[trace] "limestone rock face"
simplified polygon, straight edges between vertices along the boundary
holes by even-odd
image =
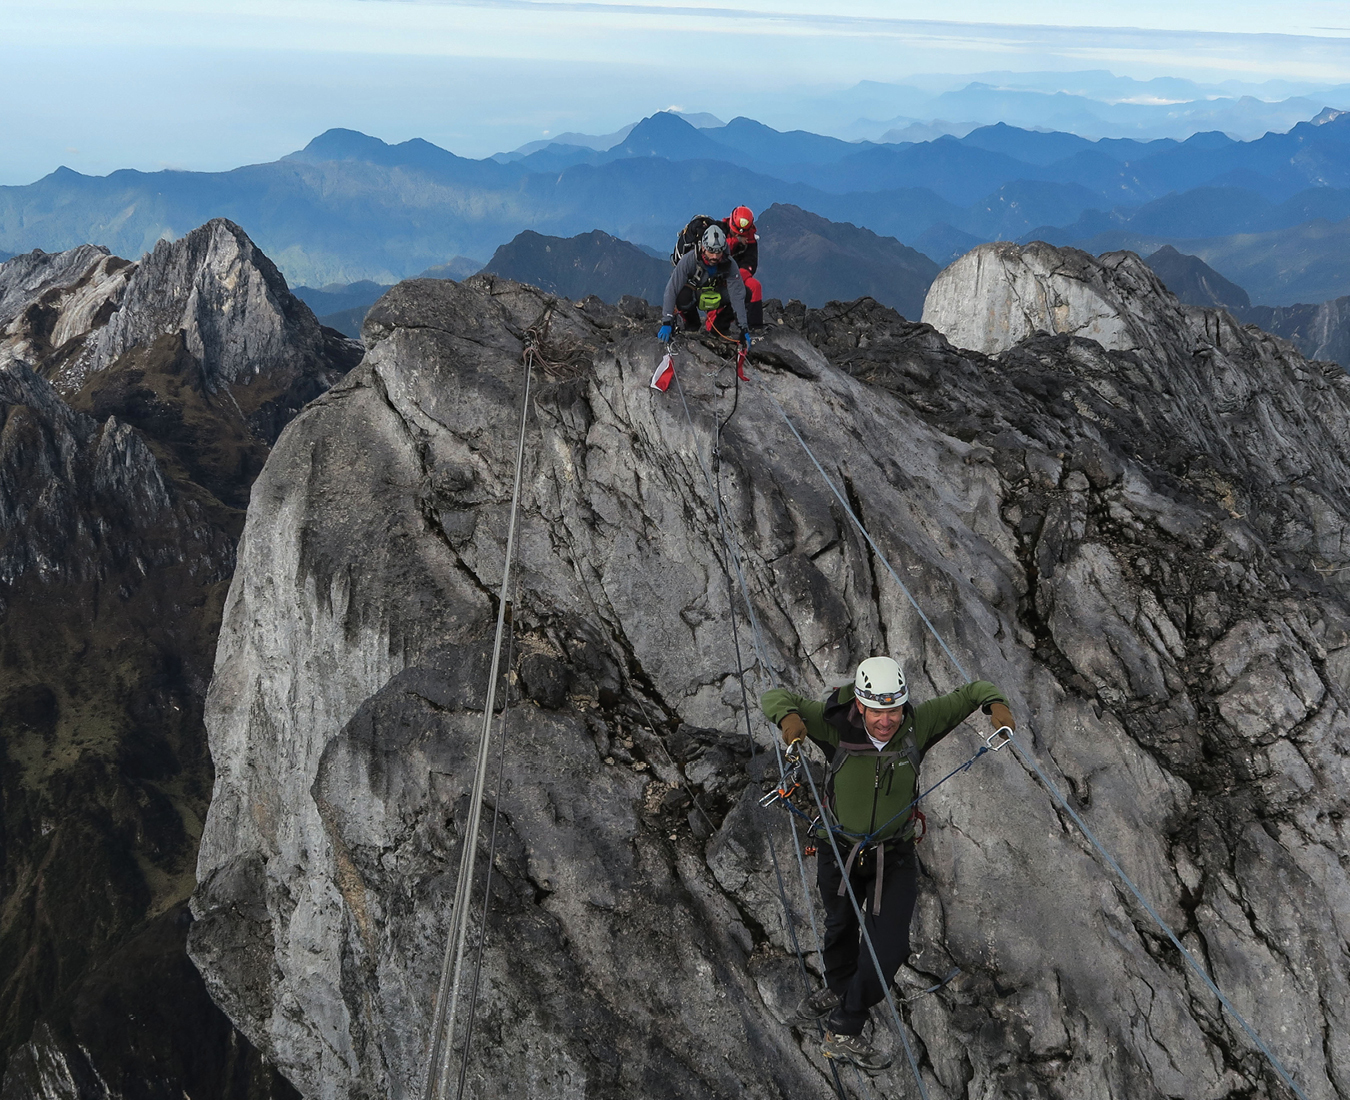
[[[161,336],[177,336],[198,367],[208,395],[229,388],[256,433],[270,442],[298,409],[333,383],[347,366],[360,356],[352,341],[320,326],[311,311],[289,293],[283,277],[237,225],[217,218],[174,242],[162,241],[144,258],[126,290],[122,307],[93,338],[84,352],[58,374],[58,386],[69,393],[84,385],[90,373],[109,369],[133,348],[150,346]]]
[[[37,251],[11,259],[0,266],[0,359],[19,359],[32,364],[54,359],[64,361],[82,350],[87,335],[104,325],[119,307],[129,278],[134,274],[136,266],[97,246],[85,245],[65,252],[51,255]]]
[[[307,1097],[411,1097],[420,1091],[464,825],[504,551],[526,341],[542,358],[530,401],[502,785],[490,784],[498,838],[467,1095],[479,1097],[830,1097],[834,1089],[815,1042],[778,1022],[802,993],[789,923],[819,970],[787,816],[757,806],[775,732],[744,712],[718,515],[734,530],[756,617],[735,616],[751,703],[773,677],[814,695],[875,652],[897,655],[919,700],[955,688],[962,678],[799,449],[769,398],[785,408],[966,669],[1003,686],[1021,723],[1020,737],[1229,996],[1316,1100],[1350,1096],[1346,759],[1350,759],[1349,379],[1218,313],[1182,309],[1131,256],[1094,261],[1040,247],[981,251],[940,292],[982,318],[1006,317],[1032,291],[1097,319],[1056,335],[1023,309],[1027,337],[994,360],[870,302],[779,310],[737,395],[729,360],[690,340],[675,353],[683,394],[651,391],[656,313],[565,302],[492,278],[400,284],[367,317],[365,362],[289,425],[255,486],[220,636],[206,714],[217,781],[200,851],[190,948],[218,1002]],[[930,796],[914,954],[897,981],[930,1096],[1096,1097],[1283,1095],[1266,1065],[1013,753],[1004,749]],[[930,753],[924,775],[934,782],[974,753],[979,715]],[[874,1089],[913,1094],[902,1057]],[[787,913],[778,900],[771,841],[788,887]],[[963,976],[933,995],[920,993],[956,965]],[[753,657],[757,628],[772,672]]]
[[[1137,350],[1156,347],[1159,341],[1177,337],[1175,301],[1153,271],[1132,252],[1108,253],[1099,259],[1074,249],[1059,249],[1038,241],[1021,247],[1005,241],[981,245],[953,262],[936,277],[925,298],[922,320],[944,334],[953,345],[989,354],[1005,351],[1035,333],[1074,335],[1093,340],[1110,350]]]

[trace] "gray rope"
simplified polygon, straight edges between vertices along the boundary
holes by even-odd
[[[1130,891],[1222,1005],[1239,1024],[1284,1081],[1300,1100],[1309,1100],[1286,1068],[1217,986],[1208,973],[1149,902],[1119,864],[1101,844],[1078,813],[1072,807],[1063,794],[1042,769],[1035,759],[1015,737],[1010,737],[1010,742],[1020,758],[1030,765],[1042,783],[1060,804],[1101,856]]]
[[[507,744],[507,716],[511,706],[510,678],[514,664],[514,615],[508,612],[507,657],[506,665],[508,678],[507,691],[498,726],[499,743],[496,780],[494,791],[483,898],[470,992],[455,1100],[462,1100],[465,1089],[475,1022],[484,953],[497,843]],[[519,598],[519,584],[515,592]]]
[[[756,651],[763,673],[775,687],[778,683],[777,677],[767,657],[767,648],[762,630],[751,599],[737,541],[732,533],[723,513],[720,486],[720,465],[718,486],[714,486],[711,474],[696,445],[695,452],[709,487],[717,502],[716,515],[723,544],[735,568],[748,616],[752,626]],[[803,885],[804,896],[817,946],[817,952],[823,961],[823,950],[817,929],[803,861],[795,825],[793,820],[794,848]],[[899,1017],[883,976],[882,983],[896,1021],[898,1030],[923,1100],[929,1100],[903,1028],[899,1023]],[[879,975],[881,970],[865,924],[865,918],[859,909],[850,884],[849,894],[859,921],[860,932],[866,942]],[[791,917],[771,836],[769,842],[786,919],[791,929]],[[691,434],[696,440],[697,436],[688,405],[677,373],[674,378]],[[775,753],[781,782],[785,777],[785,770],[779,740],[774,738]],[[859,1068],[855,1064],[853,1068],[860,1089],[870,1097],[871,1093]],[[741,687],[748,734],[750,730],[749,706],[744,697],[743,670],[738,670],[741,674]],[[835,857],[842,871],[844,863],[832,839]],[[831,1059],[831,1069],[834,1074],[837,1089],[841,1087],[836,1069]],[[735,606],[731,608],[733,633],[735,629]],[[753,753],[754,736],[750,733]],[[799,962],[804,970],[799,948]],[[730,581],[730,574],[724,567]]]
[[[516,526],[524,461],[524,452],[528,415],[532,360],[531,348],[527,345],[516,464],[505,559],[493,649],[468,822],[465,830],[461,861],[437,1000],[437,1007],[433,1028],[433,1044],[423,1096],[425,1100],[441,1100],[450,1071],[454,1030],[463,966],[470,898],[477,853],[477,842],[489,757],[490,739],[515,543]],[[447,985],[449,990],[449,1009],[444,1008]]]
[[[868,531],[855,514],[843,495],[818,460],[780,404],[767,389],[763,389],[764,394],[777,410],[820,474],[841,506],[876,554],[926,626],[964,680],[968,683],[972,680],[958,659],[929,619],[908,587],[901,579]]]
[[[1130,891],[1191,967],[1253,1042],[1282,1079],[1300,1100],[1309,1100],[1289,1072],[1244,1017],[1221,991],[1207,971],[1183,945],[1180,940],[1114,858],[1097,839],[1087,825],[1041,768],[1033,756],[1014,737],[1009,738],[1020,759],[1029,764],[1046,788],[1062,806],[1101,857]],[[767,389],[762,389],[766,396],[780,414],[847,514],[909,600],[927,628],[968,684],[971,678],[864,526],[851,509],[783,408]]]

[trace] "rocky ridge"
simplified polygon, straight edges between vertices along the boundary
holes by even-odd
[[[1350,295],[1317,304],[1299,304],[1277,307],[1253,306],[1242,315],[1244,319],[1293,342],[1308,358],[1331,360],[1350,370]]]
[[[320,327],[238,227],[220,220],[132,264],[90,245],[55,255],[33,252],[0,265],[0,884],[0,1095],[6,1100],[66,1097],[288,1096],[289,1088],[213,1007],[183,951],[197,842],[213,779],[200,719],[220,612],[251,482],[286,417],[352,364],[360,349]]]
[[[563,301],[492,278],[396,286],[366,318],[366,361],[288,427],[255,487],[222,627],[206,715],[218,780],[201,845],[191,951],[219,1004],[307,1097],[405,1097],[419,1090],[469,784],[510,495],[522,348],[531,329],[547,364],[531,405],[515,615],[517,652],[494,883],[469,1096],[831,1096],[815,1049],[777,1022],[801,992],[766,849],[770,830],[787,851],[786,823],[756,806],[768,759],[746,738],[715,516],[702,470],[716,425],[736,406],[719,442],[723,506],[739,534],[753,600],[778,674],[814,692],[875,651],[900,655],[919,698],[955,687],[958,676],[800,454],[760,388],[786,406],[966,667],[1003,685],[1042,764],[1315,1100],[1350,1096],[1345,842],[1349,669],[1350,378],[1219,312],[1182,307],[1137,258],[1031,247],[982,249],[939,277],[928,298],[947,335],[870,302],[776,309],[745,393],[716,349],[686,343],[677,355],[694,431],[675,397],[650,391],[652,311]],[[1267,1066],[1009,752],[948,785],[930,806],[915,954],[899,981],[908,997],[959,965],[964,977],[904,1008],[932,1097],[1282,1096]],[[927,768],[940,777],[977,743],[968,729],[938,747]],[[790,905],[800,930],[807,902],[794,887]],[[876,1088],[910,1088],[896,1068]]]

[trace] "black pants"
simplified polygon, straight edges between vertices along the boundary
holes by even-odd
[[[880,977],[859,931],[857,916],[846,891],[842,897],[837,893],[843,876],[828,841],[820,845],[817,857],[817,880],[825,909],[823,958],[826,985],[841,998],[841,1004],[832,1012],[827,1027],[838,1034],[857,1035],[862,1031],[871,1007],[885,999],[885,990],[910,952],[910,926],[917,899],[918,866],[911,843],[886,844],[880,913],[873,917],[872,892],[876,874],[876,850],[861,853],[850,874],[854,893],[866,916],[866,926],[882,970]],[[846,860],[849,848],[840,844],[840,853]]]
[[[676,310],[681,315],[685,330],[694,331],[701,327],[700,313],[697,307],[697,297],[692,287],[686,286],[680,289],[676,298]],[[728,302],[724,293],[722,303],[713,316],[713,324],[718,331],[727,336],[731,336],[731,326],[736,319],[734,310]]]

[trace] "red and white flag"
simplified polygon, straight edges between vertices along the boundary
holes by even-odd
[[[674,378],[674,364],[672,355],[668,352],[660,362],[653,375],[650,383],[651,387],[662,392],[666,392]]]

